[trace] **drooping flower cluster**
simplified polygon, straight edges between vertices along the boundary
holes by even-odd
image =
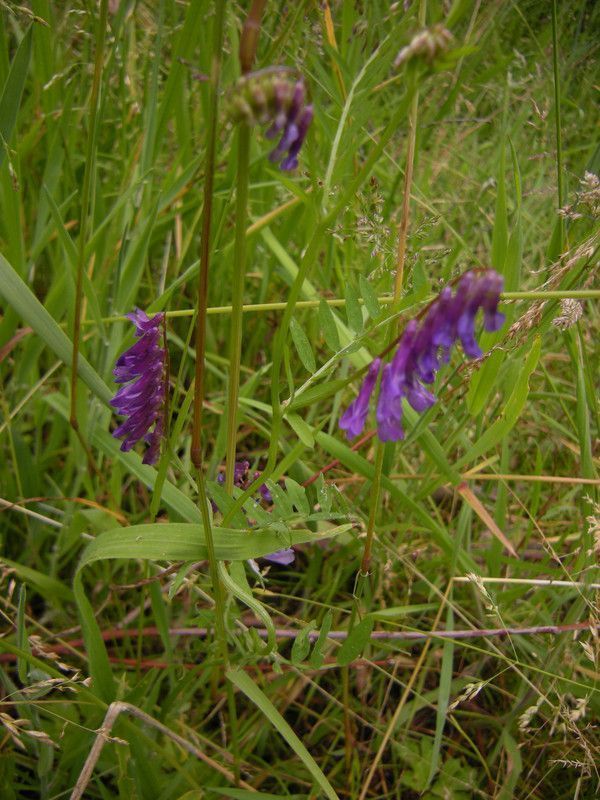
[[[479,310],[483,310],[483,328],[489,332],[500,330],[504,322],[504,315],[497,310],[503,286],[503,277],[491,269],[484,272],[470,271],[461,276],[453,292],[451,286],[446,286],[438,297],[429,307],[423,318],[411,320],[403,332],[392,360],[381,369],[381,359],[377,358],[373,361],[357,397],[340,419],[340,427],[346,431],[349,438],[359,435],[363,430],[368,413],[370,400],[381,370],[381,379],[376,414],[378,435],[381,441],[396,441],[404,437],[402,422],[402,401],[403,397],[419,413],[434,404],[436,397],[422,384],[432,384],[442,363],[447,363],[454,343],[460,342],[466,355],[472,359],[483,355],[475,337],[475,324]]]
[[[313,117],[313,106],[306,103],[306,91],[303,79],[292,71],[281,67],[273,67],[243,75],[229,92],[228,101],[228,116],[235,122],[245,121],[248,125],[270,124],[266,133],[267,139],[274,139],[280,135],[280,140],[268,157],[274,163],[280,163],[281,170],[290,171],[298,167],[298,155],[305,138]]]
[[[246,460],[235,462],[234,469],[234,485],[240,489],[244,490],[260,476],[260,472],[256,471],[250,479],[249,471],[250,463]],[[287,566],[294,562],[295,558],[295,551],[291,548],[285,548],[263,557],[266,560],[281,565]],[[269,504],[273,503],[272,496],[266,484],[262,484],[259,488],[259,494],[262,500]],[[220,485],[225,483],[225,477],[224,473],[219,473],[217,477],[217,481]],[[218,508],[214,501],[211,501],[214,512]],[[254,562],[252,565],[254,569]]]
[[[130,451],[142,437],[148,446],[143,458],[143,464],[155,464],[160,453],[160,445],[164,432],[164,419],[166,383],[166,352],[161,346],[161,327],[165,314],[159,313],[150,318],[139,308],[126,316],[135,324],[138,341],[118,358],[113,373],[116,383],[127,384],[119,389],[111,401],[117,412],[127,418],[112,434],[117,438],[125,437],[121,445],[121,451]]]

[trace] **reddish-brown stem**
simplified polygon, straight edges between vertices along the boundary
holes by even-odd
[[[263,11],[266,4],[266,0],[254,0],[244,24],[240,40],[239,55],[242,74],[245,74],[251,71],[256,55]]]

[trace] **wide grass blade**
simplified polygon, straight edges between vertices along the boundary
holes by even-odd
[[[77,571],[98,560],[120,558],[129,558],[175,561],[205,560],[207,556],[205,535],[201,524],[177,523],[145,524],[113,529],[105,532],[88,544],[81,557]],[[306,529],[291,530],[283,534],[265,529],[250,529],[244,530],[214,527],[213,532],[216,559],[220,561],[240,561],[263,557],[277,550],[294,545],[320,542],[348,530],[352,526],[345,524],[318,534]]]

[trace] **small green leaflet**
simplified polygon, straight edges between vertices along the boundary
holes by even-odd
[[[320,631],[309,660],[310,666],[317,669],[321,667],[324,661],[324,650],[329,632],[332,626],[333,614],[330,608],[324,616]]]
[[[374,318],[378,316],[380,312],[380,306],[377,297],[377,295],[370,283],[362,274],[359,278],[359,284],[361,293],[364,300],[365,306],[371,318]]]
[[[368,615],[359,623],[352,630],[340,648],[337,654],[337,661],[339,665],[345,666],[361,656],[370,638],[374,625],[374,618]]]
[[[294,641],[291,652],[291,660],[293,664],[298,665],[302,663],[307,657],[310,650],[310,635],[312,631],[316,630],[316,621],[314,618],[304,627],[300,630]]]
[[[346,314],[349,326],[355,333],[360,334],[363,329],[363,315],[356,290],[352,284],[348,284],[345,291],[346,307]]]
[[[325,299],[321,299],[318,313],[320,326],[323,332],[325,340],[329,348],[334,352],[340,351],[340,343],[336,323],[331,309]]]
[[[309,340],[304,331],[297,321],[293,317],[290,321],[290,332],[296,349],[302,363],[308,372],[313,373],[316,371],[316,364],[314,355]]]

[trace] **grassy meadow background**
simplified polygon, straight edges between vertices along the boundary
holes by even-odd
[[[238,132],[225,115],[223,97],[241,73],[237,49],[250,2],[225,2],[219,118],[213,119],[210,80],[218,1],[13,2],[0,2],[0,794],[1,798],[336,798],[429,800],[593,798],[598,791],[600,680],[598,405],[600,155],[598,118],[600,4],[579,0],[554,3],[540,0],[266,2],[254,66],[287,65],[303,73],[316,114],[294,173],[283,173],[268,161],[269,144],[260,125],[251,130],[237,431],[227,417],[235,237]],[[493,267],[505,276],[507,324],[480,339],[490,358],[470,363],[457,349],[436,382],[437,405],[421,416],[406,413],[407,439],[381,448],[369,435],[354,450],[337,423],[361,382],[353,376],[384,348],[389,324],[408,321],[450,280],[472,267]],[[224,528],[212,517],[223,602],[217,611],[191,456],[196,309],[208,139],[212,122],[217,123],[202,428],[203,475],[211,494],[230,504],[216,482],[230,441],[255,470],[263,470],[271,447],[273,504],[251,532],[239,510]],[[166,312],[170,365],[170,439],[157,469],[141,465],[141,452],[122,453],[112,434],[113,362],[135,339],[124,315],[135,307]],[[394,69],[395,56],[422,28],[418,16],[453,33],[445,53]],[[391,303],[398,258],[408,145],[413,142],[414,161],[400,302]],[[76,409],[79,435],[68,422],[78,269],[82,276],[81,351]],[[259,580],[244,560],[297,541],[293,566],[270,566]],[[368,529],[375,531],[369,579],[357,579]],[[273,425],[273,354],[285,416]],[[268,651],[255,626],[275,634],[276,647]],[[213,630],[226,627],[227,653]]]

